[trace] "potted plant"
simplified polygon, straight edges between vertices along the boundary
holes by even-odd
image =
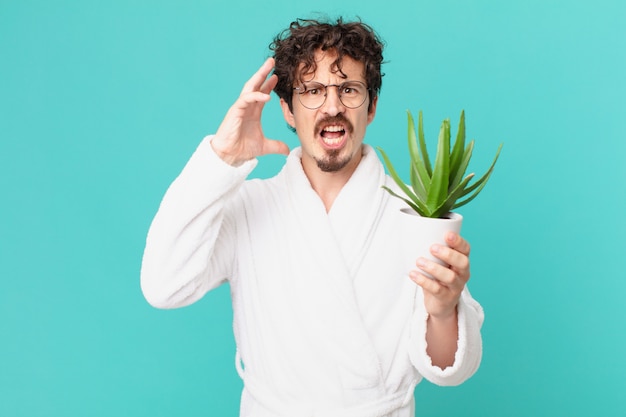
[[[439,262],[436,258],[432,257],[428,249],[433,243],[445,244],[443,240],[446,232],[451,230],[459,233],[463,216],[452,211],[472,201],[484,188],[494,168],[502,147],[501,143],[491,165],[482,177],[470,184],[476,174],[472,173],[465,175],[473,152],[474,140],[465,145],[465,113],[461,112],[458,130],[454,144],[451,147],[450,119],[443,120],[439,133],[437,151],[433,166],[430,161],[424,136],[422,111],[419,112],[417,135],[412,114],[408,110],[408,146],[410,159],[409,184],[403,182],[383,149],[377,148],[390,175],[404,196],[386,186],[382,186],[390,194],[405,201],[409,207],[402,210],[405,214],[412,214],[414,218],[402,225],[415,229],[409,236],[420,236],[419,241],[423,242],[422,247],[408,255],[413,267],[417,256],[424,256]]]

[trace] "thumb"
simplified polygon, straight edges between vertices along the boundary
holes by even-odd
[[[271,154],[279,154],[288,155],[290,151],[286,143],[277,140],[267,139],[267,137],[264,143],[262,154],[264,155]]]

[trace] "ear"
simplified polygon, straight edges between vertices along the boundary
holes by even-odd
[[[376,112],[377,103],[378,99],[378,96],[375,96],[372,100],[371,105],[368,111],[368,113],[367,120],[368,124],[372,122],[375,116]]]
[[[284,99],[280,98],[280,104],[283,114],[284,118],[288,125],[295,129],[295,120],[294,116],[287,103]]]

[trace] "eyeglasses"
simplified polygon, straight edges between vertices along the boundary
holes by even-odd
[[[363,82],[357,81],[347,81],[339,85],[335,84],[324,85],[316,82],[305,84],[300,87],[294,87],[300,102],[303,106],[309,109],[318,109],[325,103],[327,96],[327,91],[328,87],[337,87],[338,91],[339,99],[344,106],[351,109],[358,108],[364,103],[367,98],[367,93],[369,89]]]

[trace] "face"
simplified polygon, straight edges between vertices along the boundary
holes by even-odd
[[[370,97],[368,92],[368,97],[360,107],[352,109],[344,106],[339,99],[338,88],[328,87],[326,100],[322,106],[314,110],[304,107],[295,93],[292,102],[293,110],[290,110],[286,102],[281,99],[281,105],[285,119],[289,125],[296,129],[302,148],[302,162],[305,172],[310,175],[316,170],[326,172],[353,172],[360,161],[362,152],[361,148],[367,125],[374,119],[377,96],[369,107]],[[305,83],[316,82],[324,85],[333,84],[340,84],[347,81],[360,81],[365,83],[363,64],[348,57],[342,58],[342,72],[348,77],[344,78],[340,72],[333,72],[331,66],[336,57],[334,52],[318,50],[316,54],[317,68],[314,74],[308,74],[304,76]]]

